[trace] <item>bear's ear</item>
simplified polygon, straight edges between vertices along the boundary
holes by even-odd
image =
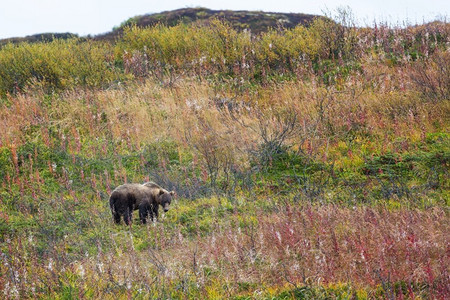
[[[175,191],[170,191],[170,195],[173,196],[175,195]]]
[[[160,195],[164,194],[164,190],[161,189],[159,192],[159,196]]]

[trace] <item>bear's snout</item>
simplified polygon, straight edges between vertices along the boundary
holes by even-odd
[[[166,203],[163,208],[164,212],[167,212],[169,209],[169,205],[170,204]]]

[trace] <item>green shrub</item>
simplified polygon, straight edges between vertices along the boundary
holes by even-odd
[[[8,93],[22,92],[26,87],[39,86],[48,92],[78,86],[99,87],[123,78],[121,72],[114,67],[113,53],[112,48],[109,44],[100,42],[88,41],[74,38],[69,40],[57,40],[47,43],[22,43],[17,45],[9,44],[0,49],[0,96],[4,97]]]

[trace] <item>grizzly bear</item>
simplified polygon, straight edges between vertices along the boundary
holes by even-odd
[[[154,218],[158,219],[158,208],[160,204],[163,208],[165,212],[167,212],[173,196],[174,195],[174,191],[169,192],[153,182],[148,182],[143,184],[126,184],[118,186],[112,193],[109,200],[110,206],[115,223],[119,224],[122,216],[126,225],[129,225],[132,219],[132,212],[139,209],[139,216],[142,224],[145,224],[149,215],[151,220]]]

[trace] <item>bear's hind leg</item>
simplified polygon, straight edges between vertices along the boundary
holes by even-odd
[[[114,191],[110,198],[110,207],[114,221],[116,224],[120,224],[121,218],[120,207],[117,207],[118,199],[117,193],[114,193]]]
[[[113,212],[113,215],[114,221],[116,224],[120,224],[121,219],[121,215],[117,212]]]
[[[132,220],[132,210],[128,208],[127,208],[124,214],[124,221],[126,225],[130,225],[130,224]]]

